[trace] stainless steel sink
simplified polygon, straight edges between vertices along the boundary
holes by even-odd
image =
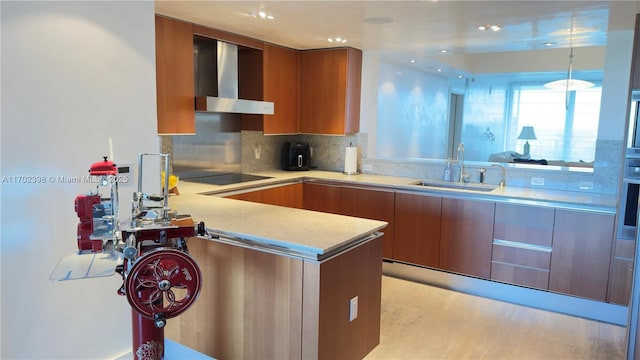
[[[417,185],[436,188],[458,190],[467,190],[489,192],[494,190],[498,188],[498,185],[495,185],[476,183],[450,182],[433,180],[424,180],[411,184],[413,185]]]

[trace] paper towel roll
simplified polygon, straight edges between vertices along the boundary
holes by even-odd
[[[346,174],[352,175],[353,174],[357,174],[357,147],[348,146],[350,147],[346,147],[345,155],[345,159],[344,172]]]

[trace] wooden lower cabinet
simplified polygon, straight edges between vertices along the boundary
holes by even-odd
[[[630,295],[635,242],[618,240],[612,255],[615,214],[459,198],[450,198],[437,195],[366,186],[356,187],[337,182],[308,181],[229,196],[237,199],[386,221],[389,225],[385,228],[382,253],[384,258],[501,282],[619,304],[627,306]]]
[[[321,262],[282,256],[199,238],[189,238],[189,249],[202,271],[203,285],[198,299],[190,308],[178,317],[168,321],[165,333],[167,337],[216,359],[361,359],[380,342],[381,281],[382,271],[382,236]],[[358,295],[358,317],[349,322],[349,301]]]
[[[442,197],[423,194],[396,192],[395,205],[395,217],[393,259],[413,264],[437,268],[439,264],[440,224],[441,215]]]
[[[303,182],[274,188],[266,189],[261,191],[261,202],[267,204],[283,206],[294,208],[302,209],[303,205]]]
[[[516,204],[502,203],[496,203],[494,226],[494,236],[492,252],[491,279],[498,281],[545,290],[548,288],[550,266],[555,212],[555,208]]]
[[[303,209],[330,213],[341,214],[341,186],[339,185],[326,184],[311,182],[305,182],[303,192]]]
[[[635,250],[635,240],[617,239],[615,243],[614,251],[609,282],[608,301],[612,303],[628,306],[631,294],[633,274]]]
[[[168,320],[165,330],[166,336],[186,346],[218,359],[285,358],[300,358],[302,308],[303,260],[274,255],[199,238],[190,238],[188,242],[189,250],[201,269],[203,282],[201,293],[195,303],[186,311],[177,318]]]
[[[304,209],[338,214],[383,221],[388,223],[387,227],[381,231],[384,232],[383,258],[393,258],[394,236],[395,190],[372,187],[359,187],[347,186],[337,183],[315,182],[304,182],[303,201]]]
[[[614,215],[601,213],[561,209],[556,209],[549,286],[550,291],[604,301],[606,301],[610,266],[614,225]]]
[[[262,203],[267,204],[303,209],[303,182],[298,183],[276,187],[226,196],[226,198]]]
[[[306,261],[304,265],[303,296],[302,359],[361,359],[380,343],[381,290],[383,237],[379,238],[321,263]],[[351,299],[358,297],[358,315],[353,321],[349,321],[349,306]]]
[[[548,290],[549,274],[549,270],[551,254],[550,249],[547,251],[497,244],[494,242],[492,255],[491,274],[491,280],[493,280],[545,290]]]
[[[631,286],[633,278],[633,273],[634,261],[627,259],[620,259],[614,258],[613,260],[611,272],[611,281],[609,285],[609,295],[608,302],[626,306],[628,307],[631,295]]]
[[[441,237],[439,251],[439,267],[444,270],[470,275],[486,279],[490,279],[491,260],[495,203],[487,201],[452,198],[442,198]]]
[[[495,216],[494,239],[507,241],[516,243],[546,247],[550,248],[552,244],[555,214],[555,208],[538,206],[516,204],[504,203],[496,203]]]
[[[385,235],[383,250],[383,257],[388,258],[392,258],[394,249],[394,217],[395,190],[343,186],[341,189],[341,214],[351,216],[384,221],[388,222],[387,227],[382,230]]]

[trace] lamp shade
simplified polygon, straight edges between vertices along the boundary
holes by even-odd
[[[518,135],[518,139],[529,140],[536,140],[537,138],[535,134],[533,126],[523,126],[523,127],[519,136]]]
[[[555,90],[560,90],[564,91],[566,90],[570,91],[586,89],[594,86],[594,84],[590,82],[582,80],[574,79],[564,79],[562,80],[558,80],[546,83],[544,87]]]

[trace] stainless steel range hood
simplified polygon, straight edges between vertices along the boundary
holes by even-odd
[[[203,112],[248,114],[274,114],[274,103],[270,102],[242,99],[238,99],[238,45],[207,39],[201,41],[195,40],[194,45],[194,63],[196,94],[196,111]]]

